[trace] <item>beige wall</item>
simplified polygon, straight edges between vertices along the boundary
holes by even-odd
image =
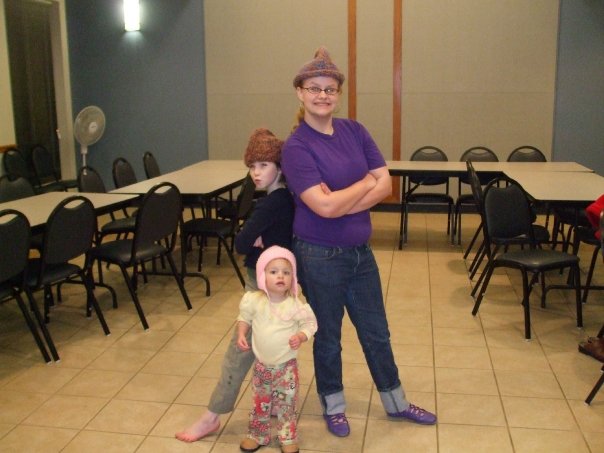
[[[357,4],[357,119],[367,127],[387,160],[392,158],[393,84],[393,0],[359,0]]]
[[[520,145],[529,144],[539,147],[550,158],[552,145],[558,14],[558,1],[554,0],[405,0],[403,31],[403,81],[402,158],[408,158],[413,150],[425,144],[440,146],[448,154],[450,160],[457,160],[463,151],[472,146],[482,145],[491,148],[504,160],[512,149]]]
[[[298,106],[292,81],[299,68],[312,57],[317,47],[322,44],[327,46],[337,63],[344,72],[347,66],[347,33],[346,0],[323,1],[319,0],[206,0],[204,4],[205,28],[209,158],[241,158],[251,131],[257,127],[267,127],[284,139],[291,129]],[[345,116],[347,106],[343,105],[341,110]]]
[[[442,147],[451,160],[457,160],[465,148],[478,145],[491,147],[503,161],[514,147],[524,144],[537,145],[550,157],[552,136],[558,8],[558,0],[403,0],[402,137],[401,159],[408,158],[414,149],[429,144]],[[238,0],[205,0],[206,71],[207,75],[210,158],[239,158],[252,128],[265,126],[284,138],[288,134],[298,104],[290,82],[300,66],[311,58],[316,46],[326,44],[339,68],[347,73],[348,56],[347,1]],[[357,0],[357,118],[368,127],[387,158],[392,156],[392,106],[393,0]],[[339,113],[345,117],[348,108],[344,103]]]
[[[8,62],[8,55],[5,20],[4,0],[0,0],[0,147],[16,143],[15,142],[14,121],[12,99],[10,87],[10,74]]]

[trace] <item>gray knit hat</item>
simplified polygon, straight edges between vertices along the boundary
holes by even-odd
[[[309,78],[322,76],[326,77],[330,77],[338,81],[340,87],[344,82],[345,78],[344,74],[340,72],[336,65],[332,61],[327,49],[324,46],[320,46],[315,53],[314,59],[304,65],[295,77],[293,81],[294,88],[301,87],[304,80]]]

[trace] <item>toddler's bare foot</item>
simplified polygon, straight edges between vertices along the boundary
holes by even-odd
[[[218,431],[220,427],[220,421],[218,418],[214,419],[207,419],[207,417],[201,417],[199,420],[186,429],[175,434],[175,437],[180,440],[186,442],[194,442]]]

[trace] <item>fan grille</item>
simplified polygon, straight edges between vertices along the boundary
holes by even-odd
[[[74,134],[77,141],[82,145],[90,145],[95,143],[102,137],[105,127],[105,116],[102,110],[96,106],[88,106],[78,113],[74,123]]]

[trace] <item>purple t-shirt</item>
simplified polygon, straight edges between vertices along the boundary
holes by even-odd
[[[293,193],[296,206],[293,231],[296,236],[305,241],[326,246],[340,246],[344,247],[360,245],[368,242],[371,234],[371,226],[369,210],[332,219],[322,217],[313,212],[300,198],[300,194],[309,188],[324,182],[333,191],[341,190],[362,179],[371,170],[384,167],[386,163],[377,146],[367,130],[359,123],[352,120],[334,118],[333,123],[334,135],[326,135],[313,129],[303,122],[285,142],[282,153],[281,164],[288,186]]]

